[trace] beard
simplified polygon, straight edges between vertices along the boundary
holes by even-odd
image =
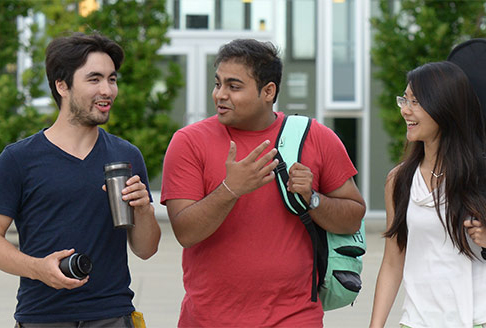
[[[69,104],[70,112],[72,114],[69,122],[74,125],[79,125],[88,127],[92,127],[104,124],[108,122],[109,118],[109,112],[105,114],[99,113],[96,109],[92,110],[92,107],[86,109],[81,106],[71,97]]]

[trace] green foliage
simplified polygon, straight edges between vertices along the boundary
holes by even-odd
[[[406,76],[407,72],[427,62],[445,60],[455,45],[471,38],[486,37],[486,21],[484,1],[408,0],[400,0],[400,9],[395,11],[388,0],[380,0],[380,16],[372,19],[371,24],[376,30],[374,46],[371,53],[373,62],[379,69],[375,76],[382,83],[383,91],[379,97],[378,102],[385,129],[392,139],[389,149],[392,160],[398,161],[402,152],[406,134],[406,128],[395,101],[396,95],[402,95],[406,87]]]
[[[0,4],[0,31],[1,35],[0,40],[0,141],[0,149],[2,149],[7,145],[29,135],[36,132],[46,124],[45,118],[39,114],[33,108],[28,105],[27,101],[29,94],[23,93],[17,86],[17,54],[23,47],[19,41],[19,32],[17,29],[17,16],[26,16],[32,5],[31,0],[2,0]]]
[[[24,73],[23,80],[32,97],[42,96],[42,92],[39,86],[44,80],[45,75],[44,60],[44,50],[49,40],[55,37],[68,35],[76,31],[91,33],[95,30],[119,43],[125,51],[125,60],[119,72],[118,88],[119,92],[108,123],[103,127],[108,131],[135,144],[141,151],[146,161],[149,177],[157,175],[162,169],[162,159],[172,135],[179,126],[168,117],[171,107],[183,80],[180,69],[177,65],[169,63],[169,70],[162,71],[163,57],[157,53],[161,46],[170,41],[166,36],[170,23],[170,19],[166,12],[165,1],[159,0],[132,0],[100,1],[104,5],[86,17],[79,16],[77,9],[77,0],[26,1],[21,0],[1,0],[0,5],[0,14],[4,17],[13,17],[12,40],[16,40],[15,15],[26,15],[28,8],[35,12],[42,12],[46,18],[46,24],[43,31],[39,31],[37,26],[33,26],[33,37],[28,48],[33,58],[33,67]],[[11,103],[9,110],[15,115],[23,97],[11,91],[4,91],[8,97],[3,103]],[[48,124],[55,118],[37,115],[34,110],[28,110],[24,115],[31,123]],[[16,63],[15,51],[2,52],[1,49],[10,49],[5,46],[0,48],[0,69],[4,63],[2,55],[9,58],[10,62]],[[2,73],[0,80],[0,97],[3,90],[15,90],[14,83],[4,78]],[[12,123],[1,119],[0,130],[9,123],[12,127],[11,139],[16,141],[26,133],[17,133]],[[2,10],[12,12],[7,7],[18,6],[22,3],[24,11],[19,11],[14,15],[3,14]],[[27,124],[16,124],[17,127],[31,127]],[[53,112],[57,114],[57,109],[52,101]],[[0,119],[4,110],[0,106]],[[2,88],[7,84],[11,85],[9,89]],[[13,116],[19,120],[19,114]],[[0,134],[0,143],[4,139]],[[0,47],[3,40],[3,36],[0,40]]]

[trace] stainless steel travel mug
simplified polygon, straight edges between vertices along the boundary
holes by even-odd
[[[128,202],[123,200],[121,191],[126,187],[126,182],[132,175],[132,168],[130,162],[115,162],[113,163],[105,164],[104,169],[105,181],[113,222],[115,228],[128,228],[134,226],[133,217],[134,216],[133,207],[128,204]]]

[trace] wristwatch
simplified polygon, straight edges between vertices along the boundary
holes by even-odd
[[[314,209],[318,207],[320,203],[320,197],[318,193],[313,190],[312,189],[312,194],[310,199],[310,203],[309,205],[310,209]]]

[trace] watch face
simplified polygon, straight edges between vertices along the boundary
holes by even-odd
[[[315,208],[319,206],[320,201],[319,196],[317,193],[313,193],[311,197],[311,208]]]

